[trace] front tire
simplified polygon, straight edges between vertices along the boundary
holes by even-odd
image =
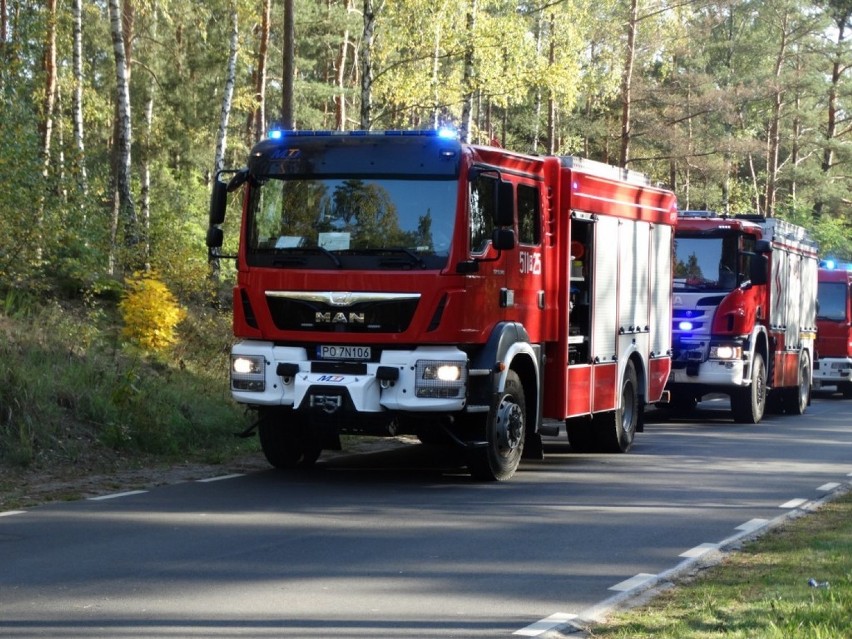
[[[751,382],[748,387],[739,389],[731,395],[731,408],[734,420],[739,423],[756,424],[760,422],[766,409],[767,393],[766,384],[767,374],[766,367],[762,355],[756,352],[751,365]]]
[[[523,451],[527,422],[524,390],[519,377],[515,371],[510,370],[507,375],[505,387],[489,413],[485,426],[487,445],[472,450],[469,465],[470,472],[475,478],[488,481],[505,481],[512,477],[518,468]]]
[[[309,422],[289,408],[279,408],[275,409],[265,409],[261,415],[258,425],[258,432],[262,450],[268,462],[274,467],[280,469],[289,469],[299,466],[309,466],[314,464],[321,454],[322,446],[309,428]]]

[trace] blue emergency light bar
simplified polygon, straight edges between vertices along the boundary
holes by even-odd
[[[277,128],[270,128],[268,135],[269,139],[278,140],[288,137],[321,137],[337,135],[354,137],[381,136],[393,137],[400,136],[407,136],[438,137],[444,139],[458,139],[458,132],[454,129],[446,127],[436,129],[412,130],[387,130],[375,131],[359,130],[345,131],[323,130],[285,130]]]
[[[831,259],[820,261],[819,266],[823,268],[830,270],[843,270],[852,271],[852,263],[844,263]]]

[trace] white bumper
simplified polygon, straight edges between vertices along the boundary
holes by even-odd
[[[725,386],[747,386],[750,382],[750,378],[746,376],[746,363],[742,360],[708,360],[697,365],[697,375],[687,373],[687,368],[672,369],[669,378],[669,384],[695,384]],[[696,371],[690,369],[692,373]]]
[[[824,385],[828,386],[843,382],[852,382],[852,358],[820,358],[818,365],[814,367],[814,385],[817,387]]]
[[[364,362],[362,372],[312,372],[312,366],[316,361],[309,360],[307,350],[301,347],[275,346],[272,342],[243,341],[232,347],[231,391],[235,401],[252,405],[273,406],[311,407],[322,409],[325,404],[330,408],[337,397],[357,412],[378,413],[385,411],[454,412],[464,409],[467,393],[467,354],[453,347],[418,347],[412,350],[383,350],[379,362]],[[462,369],[461,379],[454,382],[443,382],[418,380],[424,362],[456,362]],[[240,389],[234,379],[233,362],[236,357],[262,357],[263,366],[254,376],[252,384],[257,390]],[[396,379],[387,379],[390,369],[396,369]],[[376,376],[381,366],[385,380]]]

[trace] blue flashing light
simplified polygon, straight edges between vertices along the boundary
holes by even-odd
[[[835,269],[837,265],[834,260],[825,260],[824,265],[824,267],[831,270]]]
[[[270,129],[268,133],[269,138],[274,140],[278,140],[282,139],[283,135],[283,131],[280,129]]]
[[[439,138],[446,139],[458,139],[458,131],[451,127],[442,127],[437,130],[437,134]]]
[[[694,326],[692,322],[690,321],[682,321],[677,324],[680,331],[692,331]]]

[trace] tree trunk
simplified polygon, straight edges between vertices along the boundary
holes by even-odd
[[[361,93],[360,116],[360,130],[370,130],[372,126],[372,85],[373,79],[372,56],[375,28],[375,10],[372,0],[364,0],[363,7],[363,32],[361,48]]]
[[[217,135],[214,162],[214,180],[218,179],[218,175],[224,166],[224,157],[227,146],[227,134],[236,77],[236,68],[238,53],[239,36],[238,27],[238,15],[236,3],[231,3],[231,29],[230,46],[225,85],[220,113],[220,119]],[[208,254],[208,262],[210,269],[210,278],[214,285],[214,304],[218,305],[218,287],[220,268],[220,249],[211,247]]]
[[[74,79],[72,104],[73,116],[73,133],[74,143],[77,153],[76,162],[78,181],[80,192],[84,198],[88,193],[88,185],[85,158],[83,112],[83,74],[82,51],[82,0],[74,0],[72,8],[73,30],[73,75]]]
[[[236,68],[238,53],[239,36],[238,27],[238,16],[236,4],[231,3],[231,28],[229,53],[226,76],[217,135],[214,160],[214,179],[224,167],[224,156],[226,151],[228,127],[236,78]]]
[[[767,217],[774,217],[777,191],[777,181],[779,168],[780,140],[780,122],[783,105],[783,98],[784,92],[781,81],[781,73],[786,53],[788,41],[788,15],[785,14],[780,25],[781,31],[781,36],[773,73],[774,85],[772,95],[773,100],[771,118],[767,138],[767,178],[764,198],[765,202],[764,210]]]
[[[631,0],[630,7],[630,14],[627,27],[627,40],[625,64],[622,80],[621,92],[622,96],[621,145],[619,163],[620,167],[626,167],[629,160],[631,133],[631,104],[632,76],[635,58],[635,41],[638,28],[638,0]]]
[[[116,188],[116,207],[114,215],[113,238],[116,238],[119,227],[123,228],[125,234],[124,243],[127,255],[122,266],[134,269],[142,266],[140,256],[134,254],[139,243],[137,215],[131,189],[131,151],[132,133],[128,62],[125,43],[125,39],[128,35],[125,31],[124,22],[128,17],[132,17],[132,9],[123,15],[119,0],[108,0],[108,6],[116,72],[117,115],[116,122],[116,156],[114,181]]]
[[[45,178],[48,176],[50,161],[57,82],[56,77],[56,0],[47,0],[47,31],[43,67],[45,75],[45,90],[43,108],[43,115],[41,123],[43,166],[43,174]]]
[[[266,129],[265,101],[266,95],[268,48],[270,32],[271,0],[264,0],[259,49],[258,53],[255,92],[256,105],[253,116],[253,143],[264,137]],[[237,44],[234,40],[237,30],[237,16],[236,7],[232,7],[232,52],[234,63],[236,62],[236,54],[234,48]],[[230,92],[233,93],[233,79]],[[229,59],[229,78],[231,77]]]
[[[348,29],[344,29],[342,40],[340,45],[336,62],[335,84],[337,91],[335,98],[335,128],[340,131],[346,130],[346,106],[345,83],[346,62],[350,43],[350,35]],[[352,11],[352,0],[346,0],[346,7],[347,13]]]
[[[460,132],[460,138],[465,142],[470,143],[472,136],[472,119],[474,88],[474,43],[478,0],[470,0],[466,20],[466,29],[467,43],[465,48],[464,59],[463,76],[461,84],[463,93],[463,101]]]
[[[287,130],[293,130],[295,125],[294,114],[295,49],[294,4],[294,0],[284,0],[284,24],[282,96],[282,110],[281,115],[282,127]]]

